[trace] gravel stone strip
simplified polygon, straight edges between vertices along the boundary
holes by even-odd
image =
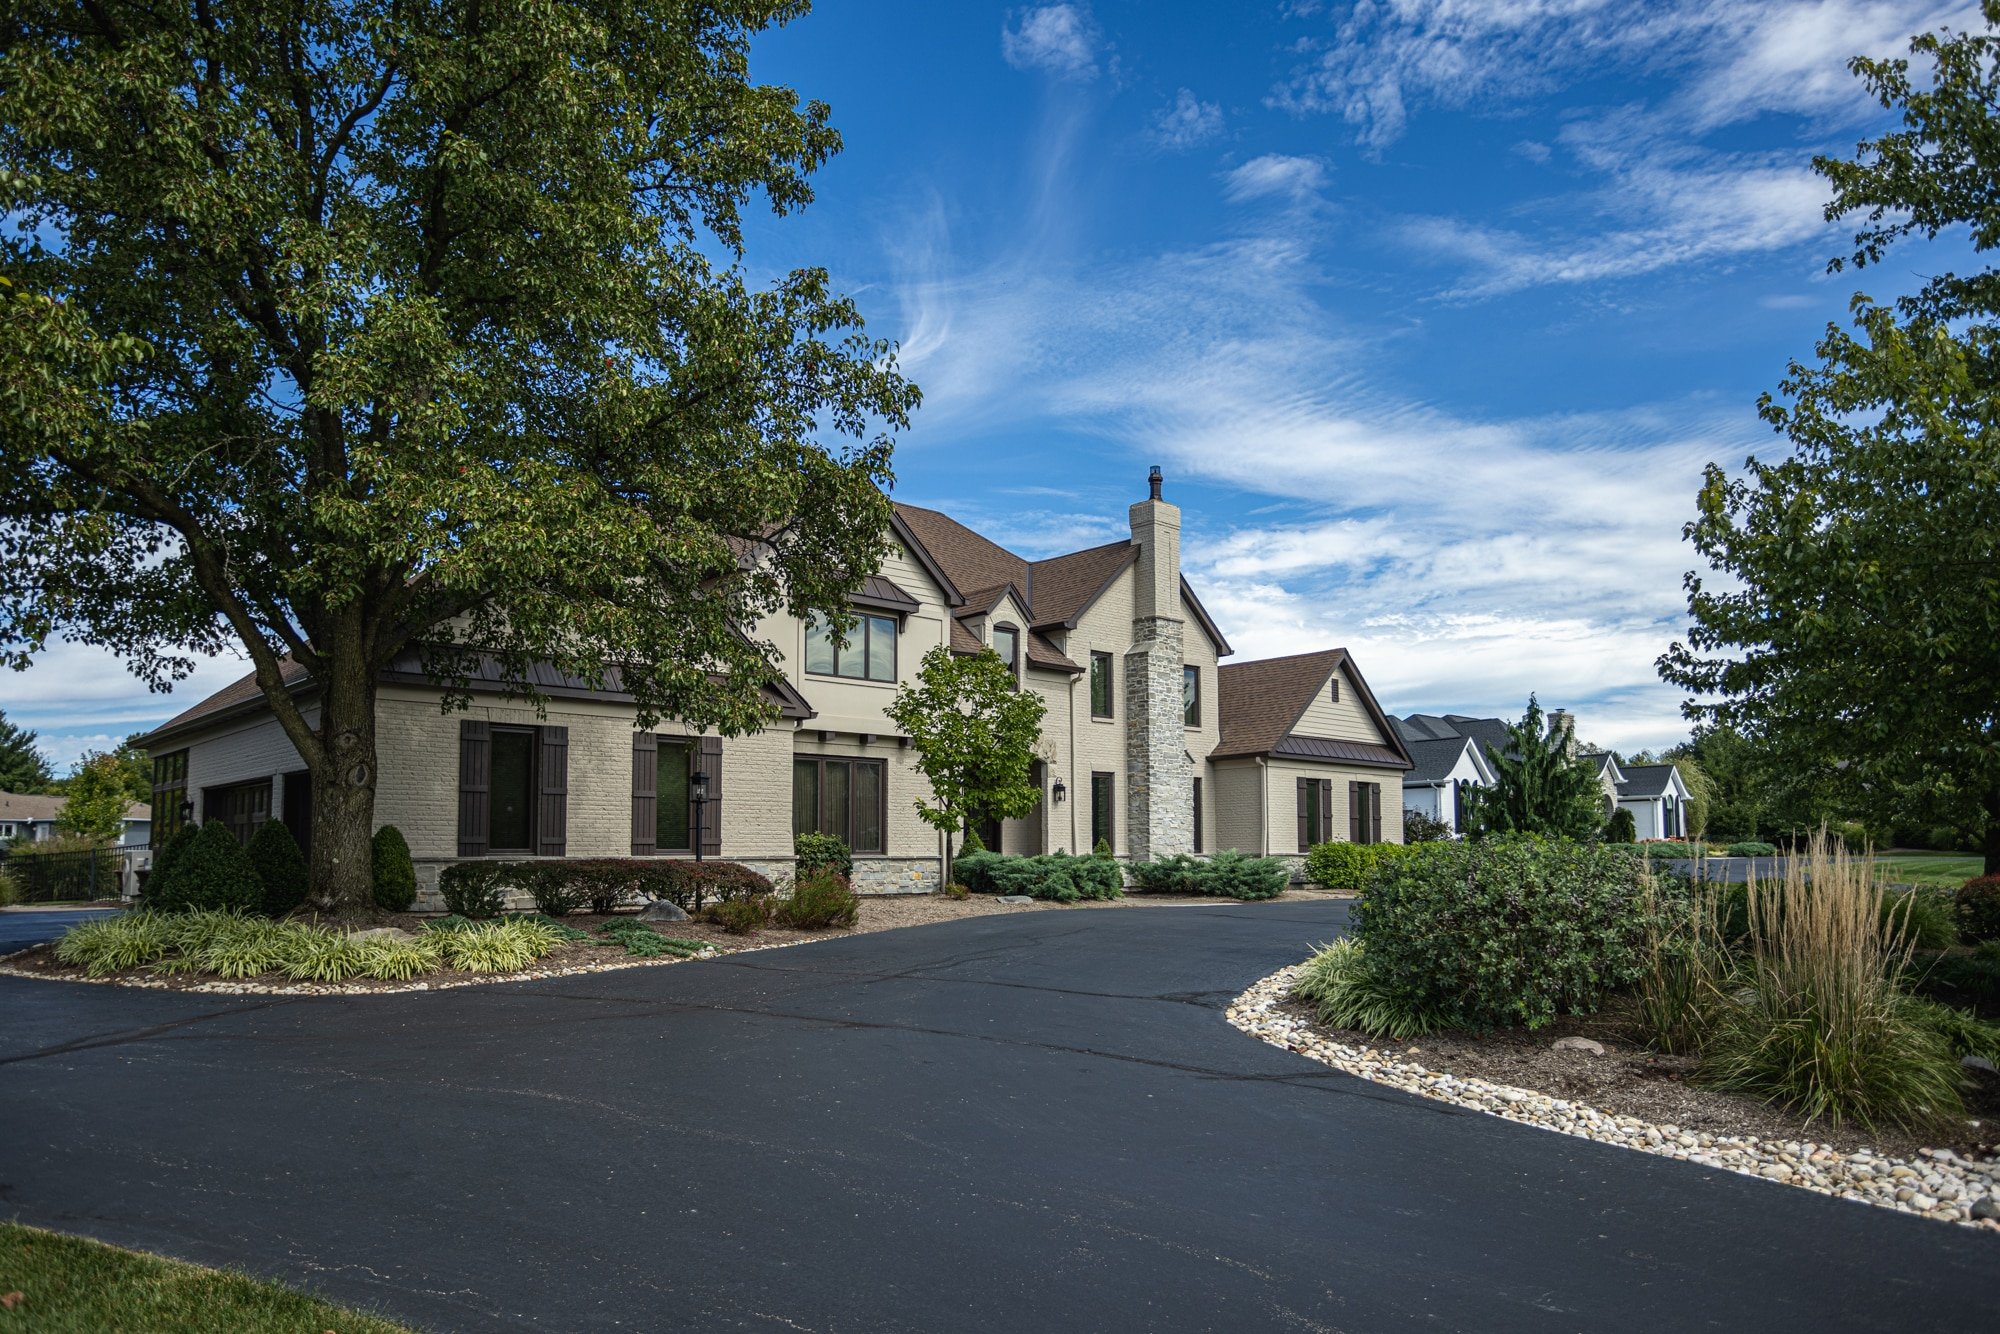
[[[1864,1150],[1842,1153],[1811,1142],[1690,1132],[1673,1125],[1657,1125],[1536,1092],[1438,1072],[1371,1047],[1356,1048],[1326,1039],[1311,1022],[1280,1010],[1303,966],[1292,966],[1262,979],[1236,998],[1226,1011],[1228,1023],[1249,1035],[1353,1075],[1419,1095],[1535,1127],[1796,1186],[1830,1196],[2000,1233],[2000,1159],[1969,1160],[1946,1149],[1924,1149],[1919,1159],[1907,1160]]]
[[[722,950],[711,947],[689,957],[629,957],[596,963],[550,968],[531,968],[507,973],[445,974],[442,980],[413,980],[409,982],[356,985],[348,983],[262,982],[254,979],[173,984],[154,978],[88,977],[77,975],[54,975],[17,968],[10,961],[39,947],[0,956],[0,974],[45,981],[212,994],[249,995],[364,996],[433,991],[693,962],[742,953],[789,948],[816,943],[811,939],[776,942]]]

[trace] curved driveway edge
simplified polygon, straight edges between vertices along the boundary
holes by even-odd
[[[1341,930],[1339,903],[976,918],[705,962],[406,997],[236,999],[1,980],[0,1209],[25,1221],[209,1263],[234,1263],[435,1329],[1106,1330],[1589,1330],[1978,1328],[2000,1319],[1990,1239],[1737,1176],[1532,1130],[1367,1083],[1243,1036],[1222,1020],[1237,993]]]

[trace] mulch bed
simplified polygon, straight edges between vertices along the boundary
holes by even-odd
[[[1967,1069],[1973,1084],[1965,1097],[1973,1121],[1954,1134],[1931,1133],[1922,1138],[1888,1128],[1876,1133],[1854,1124],[1806,1123],[1786,1110],[1694,1084],[1696,1061],[1650,1051],[1633,1038],[1633,1028],[1621,1004],[1591,1016],[1566,1016],[1535,1032],[1518,1029],[1438,1034],[1399,1044],[1318,1023],[1309,1005],[1290,1000],[1278,1008],[1307,1021],[1333,1041],[1356,1048],[1371,1047],[1389,1056],[1404,1055],[1432,1070],[1514,1087],[1589,1105],[1600,1110],[1701,1133],[1811,1141],[1845,1153],[1861,1148],[1908,1158],[1923,1148],[1948,1148],[1968,1158],[2000,1154],[2000,1075]],[[1558,1039],[1571,1036],[1593,1039],[1605,1048],[1604,1056],[1552,1046]]]

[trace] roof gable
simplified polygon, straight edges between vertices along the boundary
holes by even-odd
[[[1337,649],[1223,666],[1218,671],[1220,740],[1211,758],[1264,754],[1288,754],[1306,758],[1349,760],[1408,769],[1412,762],[1400,735],[1385,716],[1345,649]],[[1307,711],[1337,671],[1344,673],[1363,711],[1375,725],[1381,743],[1293,735]]]

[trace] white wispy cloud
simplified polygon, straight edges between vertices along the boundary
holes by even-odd
[[[1017,69],[1041,71],[1068,80],[1089,80],[1097,74],[1097,32],[1086,8],[1066,3],[1029,8],[1011,14],[1001,31],[1002,58]]]
[[[1190,88],[1179,88],[1173,101],[1155,114],[1151,134],[1155,142],[1172,151],[1183,151],[1211,141],[1220,136],[1224,125],[1224,116],[1220,104],[1202,101]]]
[[[1272,153],[1254,158],[1241,164],[1224,175],[1224,192],[1229,201],[1238,203],[1271,196],[1302,198],[1317,192],[1325,183],[1326,171],[1324,163],[1317,158]]]
[[[87,751],[112,749],[133,732],[149,729],[247,672],[247,662],[230,655],[202,659],[193,674],[166,696],[149,692],[110,651],[56,637],[28,670],[0,678],[0,706],[11,723],[38,732],[40,748],[61,774]]]

